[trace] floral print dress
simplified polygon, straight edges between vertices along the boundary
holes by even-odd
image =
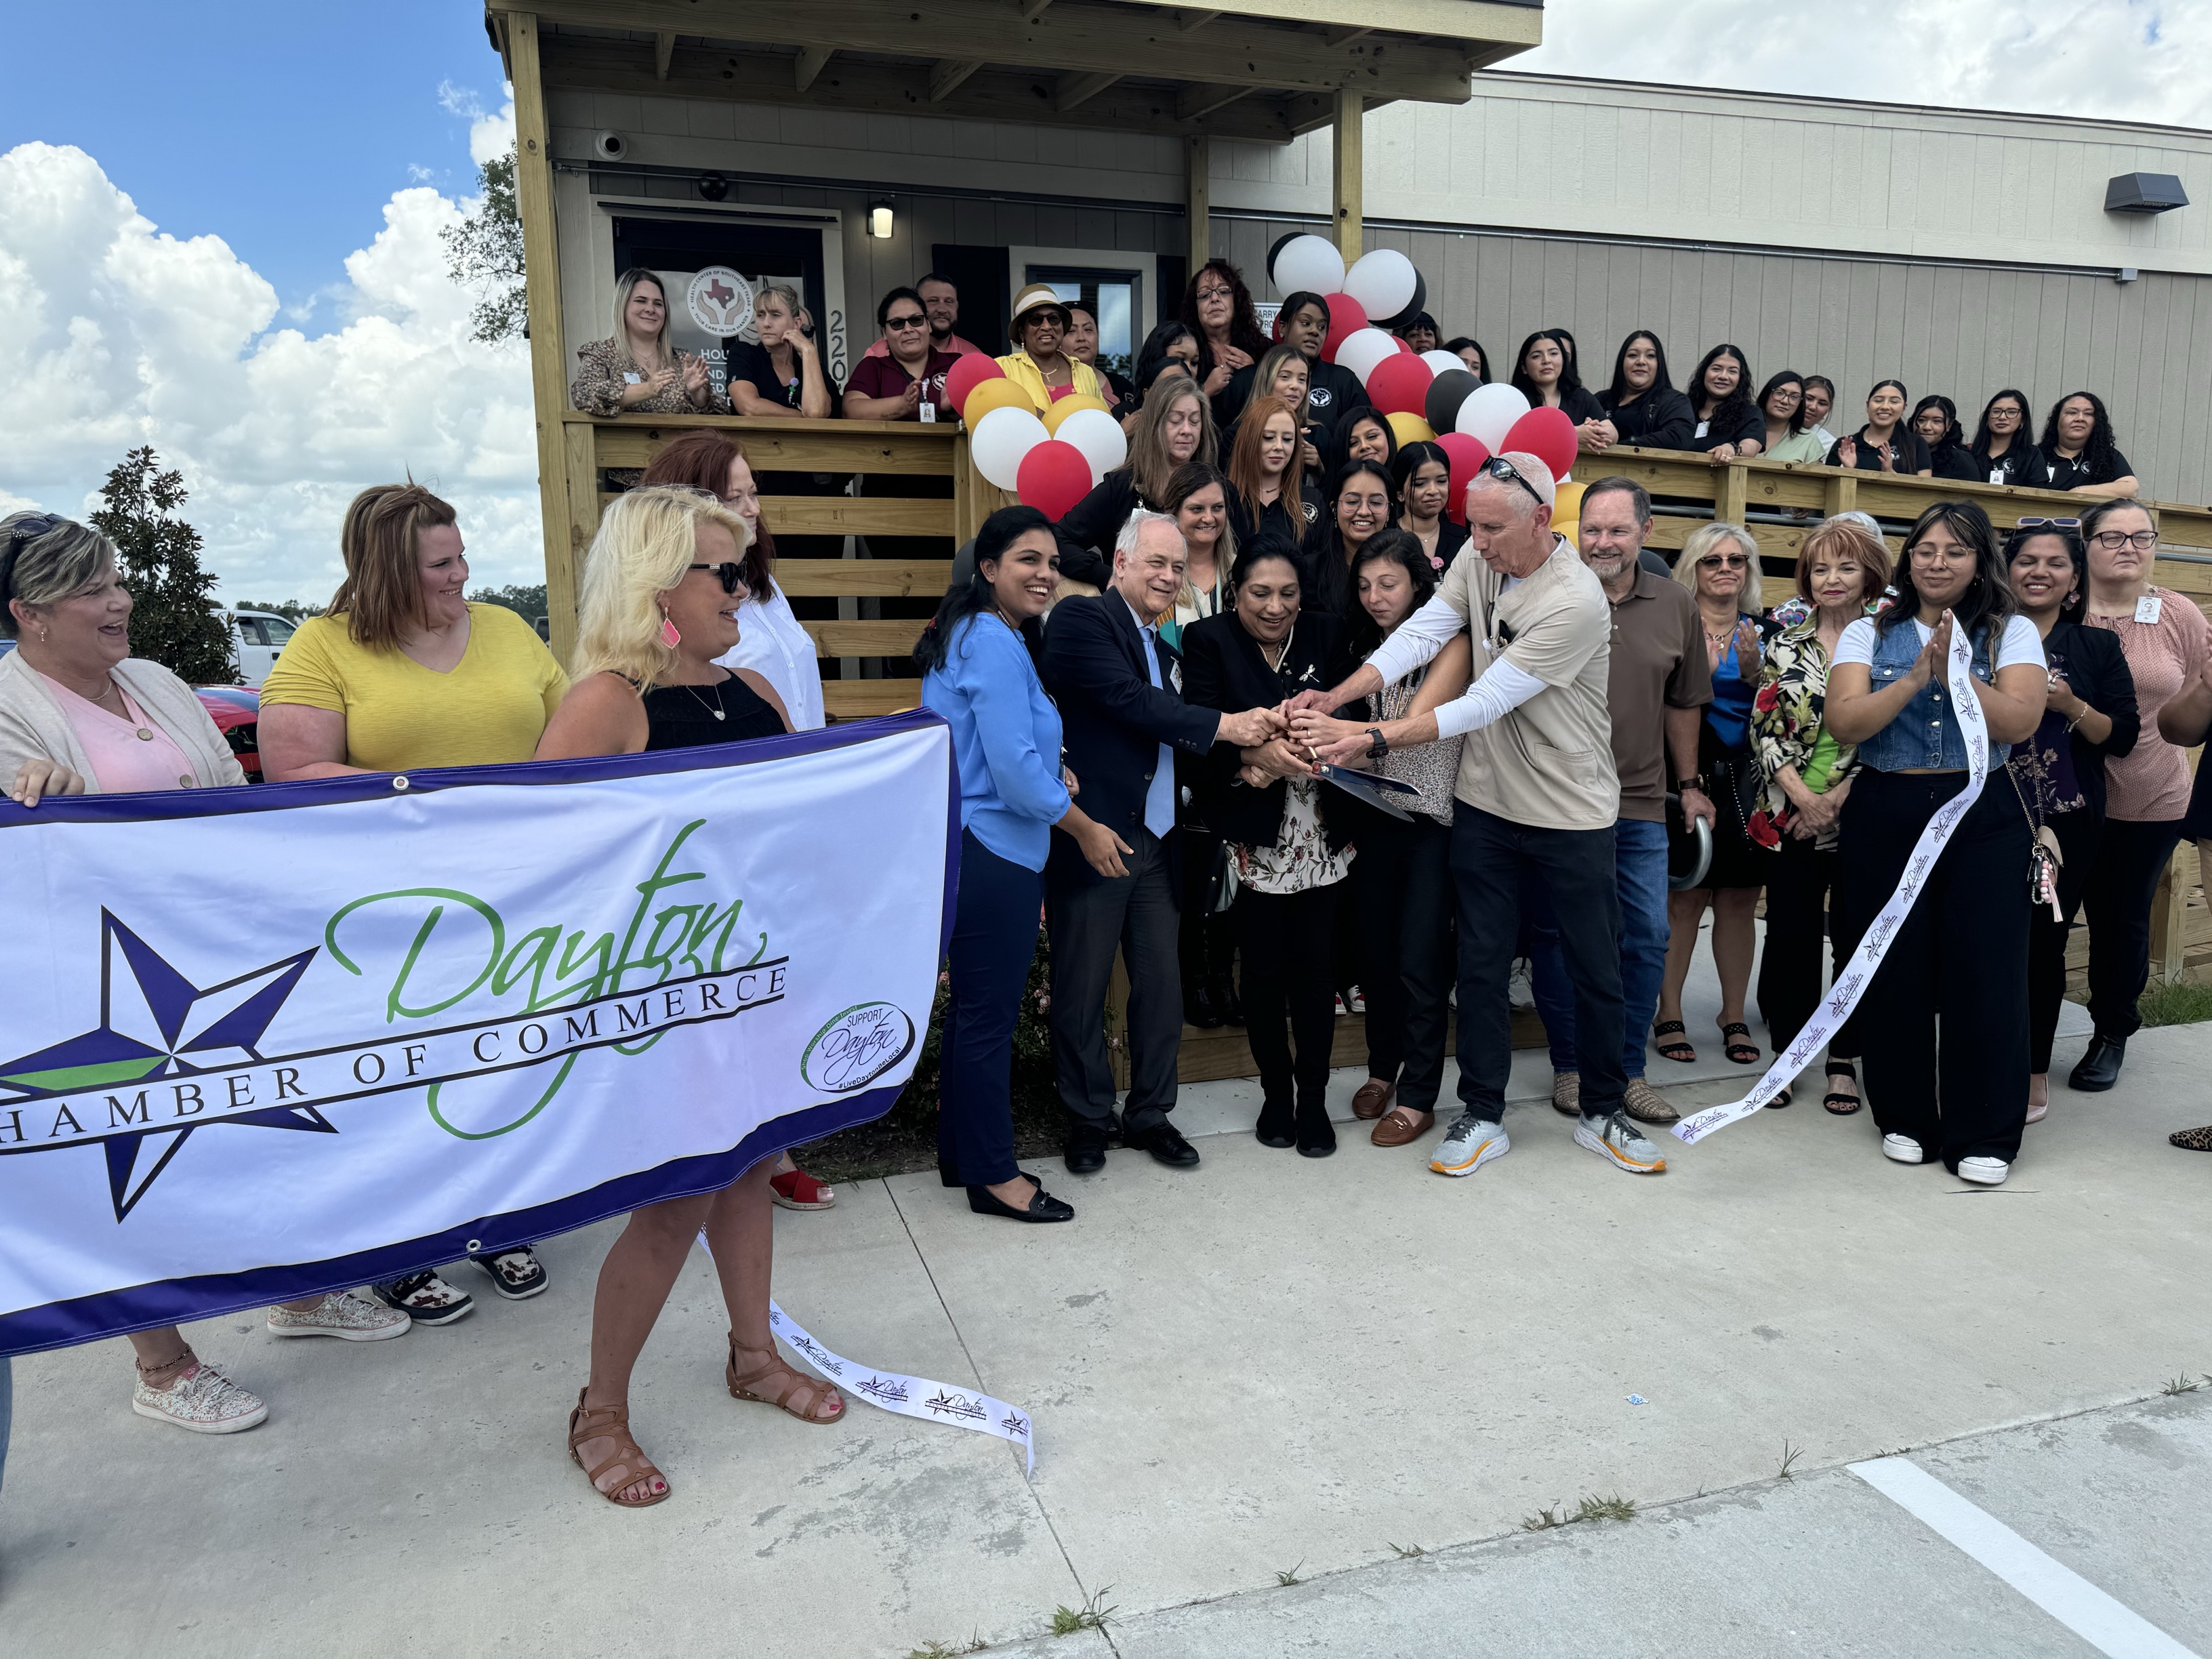
[[[1766,781],[1761,799],[1746,826],[1751,841],[1769,848],[1779,847],[1795,812],[1776,775],[1784,767],[1794,768],[1815,793],[1824,793],[1850,776],[1858,764],[1855,745],[1838,744],[1821,728],[1830,659],[1820,642],[1817,612],[1792,623],[1766,644],[1760,683],[1753,699],[1749,724],[1753,750]],[[1815,841],[1820,851],[1834,850],[1840,828],[1832,823]]]

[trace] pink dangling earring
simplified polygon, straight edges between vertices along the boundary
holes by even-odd
[[[672,649],[679,646],[681,636],[672,620],[664,610],[662,624],[659,632],[660,641],[665,646]]]

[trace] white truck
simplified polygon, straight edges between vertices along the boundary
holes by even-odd
[[[223,612],[230,624],[233,655],[242,685],[258,689],[277,657],[295,630],[295,623],[283,616],[270,612],[234,609]]]

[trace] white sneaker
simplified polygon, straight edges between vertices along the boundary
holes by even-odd
[[[1453,1124],[1432,1156],[1430,1166],[1433,1172],[1453,1176],[1470,1176],[1484,1164],[1510,1151],[1510,1142],[1501,1125],[1463,1113]]]
[[[1600,1115],[1580,1115],[1573,1136],[1576,1143],[1607,1159],[1616,1167],[1634,1174],[1662,1173],[1667,1168],[1665,1158],[1624,1113],[1617,1111]]]
[[[268,1407],[259,1398],[234,1382],[210,1364],[200,1360],[167,1390],[155,1389],[141,1379],[134,1389],[131,1405],[134,1413],[200,1434],[228,1434],[250,1429],[267,1419]]]
[[[1533,1010],[1534,1006],[1532,964],[1526,957],[1515,960],[1509,975],[1509,1005],[1515,1010]]]
[[[267,1327],[270,1334],[283,1337],[330,1336],[353,1342],[382,1340],[404,1335],[413,1322],[404,1310],[389,1308],[350,1293],[328,1295],[314,1309],[295,1311],[277,1305],[268,1309]]]
[[[1960,1179],[1979,1185],[1994,1187],[2002,1184],[2008,1177],[2009,1168],[2008,1161],[1990,1157],[1972,1157],[1960,1159],[1956,1172]]]
[[[1884,1157],[1898,1163],[1915,1165],[1923,1163],[1924,1156],[1921,1145],[1914,1139],[1899,1134],[1889,1133],[1883,1136],[1881,1149]]]

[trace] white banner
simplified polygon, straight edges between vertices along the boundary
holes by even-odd
[[[1900,881],[1815,1012],[1747,1097],[1696,1113],[1673,1126],[1672,1133],[1691,1145],[1716,1129],[1756,1113],[1819,1055],[1859,1003],[1950,836],[1980,795],[1990,769],[1990,751],[1985,718],[1972,686],[1971,644],[1963,628],[1954,629],[1945,679],[1968,757],[1966,787],[1937,809],[1918,838]],[[1992,653],[2000,641],[1991,638]]]
[[[343,1288],[568,1231],[657,1200],[721,1188],[759,1158],[882,1114],[913,1070],[928,1017],[957,869],[958,817],[946,728],[921,714],[827,732],[638,757],[48,802],[0,809],[0,1354],[27,1351]]]

